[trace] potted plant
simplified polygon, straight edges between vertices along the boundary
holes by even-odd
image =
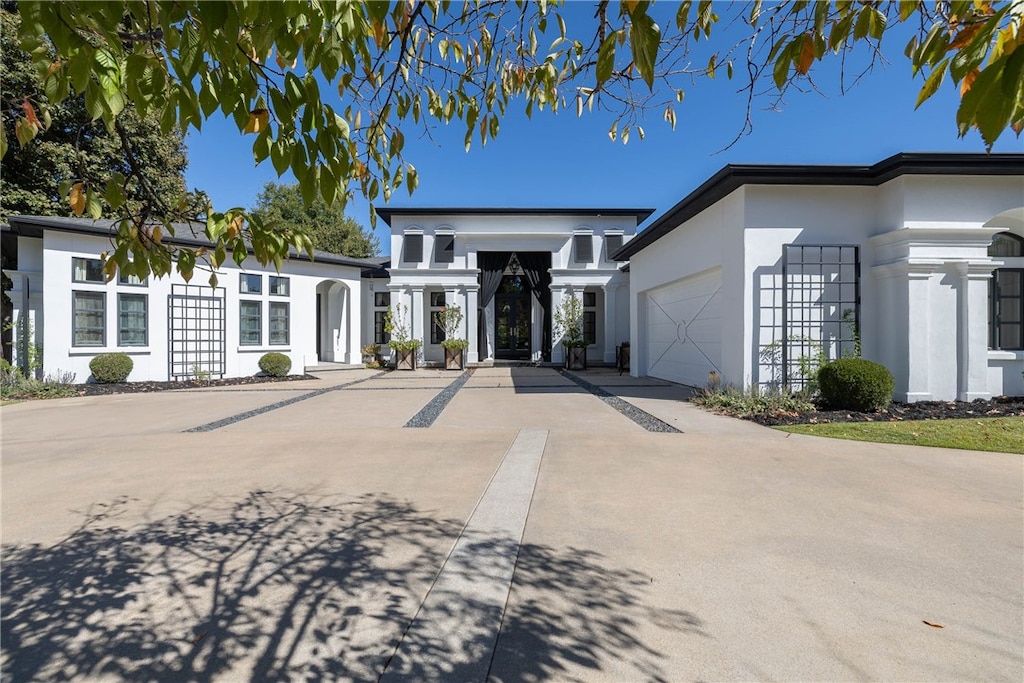
[[[446,306],[436,313],[436,318],[438,323],[444,331],[444,340],[440,343],[444,349],[444,355],[445,369],[452,370],[463,370],[465,366],[465,350],[469,345],[468,340],[458,337],[464,316],[459,306],[452,304]]]
[[[362,361],[366,366],[378,368],[383,365],[383,359],[380,350],[380,345],[375,343],[371,343],[361,346]]]
[[[584,311],[581,299],[574,293],[563,299],[558,309],[554,311],[554,318],[556,337],[560,336],[564,350],[565,362],[565,368],[571,370],[587,370],[586,348],[590,345],[585,340],[583,331]]]
[[[421,344],[420,340],[411,338],[408,323],[408,307],[398,302],[394,307],[387,312],[385,323],[385,330],[391,335],[388,344],[395,352],[395,368],[401,370],[416,370],[417,350]]]

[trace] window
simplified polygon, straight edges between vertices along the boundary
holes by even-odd
[[[262,283],[262,276],[258,274],[240,274],[239,279],[240,286],[239,289],[240,293],[258,294],[261,293]]]
[[[386,318],[387,312],[390,306],[390,292],[374,292],[374,306],[376,310],[374,312],[374,344],[386,345],[390,340],[390,335],[386,329]]]
[[[435,236],[435,263],[454,263],[454,234],[448,233],[440,233]]]
[[[290,278],[282,276],[269,276],[269,294],[276,296],[289,296],[290,292]]]
[[[141,279],[134,275],[119,274],[118,282],[120,285],[131,286],[147,286],[149,278]]]
[[[261,330],[262,326],[261,311],[262,307],[260,301],[246,301],[240,301],[240,345],[257,345],[261,344]]]
[[[422,261],[423,253],[423,234],[407,234],[404,236],[402,261],[406,263],[418,263]]]
[[[1010,350],[1024,350],[1024,238],[1008,232],[996,234],[989,248],[989,256],[1002,259],[1005,265],[1018,267],[1005,267],[994,270],[989,284],[989,347],[993,349]]]
[[[584,310],[583,317],[583,331],[584,341],[590,344],[597,344],[597,335],[596,331],[597,325],[596,296],[596,292],[584,292],[582,298]]]
[[[118,346],[147,346],[147,294],[118,294]]]
[[[78,282],[105,283],[102,261],[98,259],[76,258],[72,258],[73,274],[73,281]]]
[[[289,344],[289,310],[290,304],[286,302],[271,301],[269,305],[269,341],[270,345],[285,345]]]
[[[573,239],[574,263],[591,263],[593,260],[593,238],[591,234],[575,234]]]
[[[439,311],[445,307],[445,292],[430,292],[430,304],[431,310],[430,314],[431,320],[431,325],[430,344],[439,344],[445,340],[444,329],[438,318]]]
[[[623,246],[623,235],[620,233],[611,233],[605,235],[606,247],[606,258],[609,262],[613,260],[613,255]]]
[[[105,300],[106,296],[104,292],[73,291],[73,346],[105,346]]]

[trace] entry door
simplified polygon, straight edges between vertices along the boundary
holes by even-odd
[[[532,311],[529,291],[512,294],[497,294],[495,298],[496,320],[496,359],[526,359],[530,358],[531,318]]]

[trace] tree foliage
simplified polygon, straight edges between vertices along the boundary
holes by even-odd
[[[867,55],[868,69],[876,62],[882,40],[896,25],[908,25],[915,35],[906,48],[912,74],[923,77],[919,103],[932,95],[948,75],[963,97],[954,118],[961,136],[976,127],[988,148],[1008,126],[1019,134],[1024,124],[1024,35],[1020,1],[948,0],[901,2],[890,0],[711,4],[710,0],[669,5],[669,22],[646,0],[600,0],[585,14],[578,3],[421,0],[366,2],[135,0],[46,2],[22,0],[22,46],[32,54],[45,97],[27,101],[12,131],[23,146],[44,126],[47,108],[81,94],[89,117],[116,131],[124,108],[132,103],[141,115],[155,117],[163,131],[198,129],[212,116],[225,116],[253,138],[253,159],[296,177],[304,201],[344,202],[350,191],[360,190],[372,203],[418,183],[416,169],[402,155],[406,136],[441,123],[464,126],[466,148],[495,137],[509,106],[523,106],[526,114],[575,107],[578,114],[595,107],[614,113],[610,138],[624,142],[642,136],[646,113],[658,112],[673,128],[684,85],[722,74],[737,80],[751,102],[758,97],[781,98],[789,88],[810,83],[816,62]],[[250,244],[258,260],[279,265],[291,247],[310,250],[313,244],[301,230],[276,230],[241,209],[192,215],[190,208],[154,191],[141,212],[129,211],[116,181],[73,184],[67,199],[77,214],[89,206],[88,196],[103,197],[123,218],[110,264],[140,276],[170,272],[172,254],[186,279],[202,257],[216,270],[230,252],[240,262]],[[198,220],[215,249],[171,251],[161,240],[172,220]],[[727,28],[742,27],[743,39],[722,45]]]
[[[304,230],[309,236],[315,249],[359,258],[375,256],[379,249],[379,239],[356,221],[345,214],[339,201],[330,206],[322,197],[317,197],[309,204],[304,204],[299,184],[280,184],[271,182],[266,184],[258,196],[256,205],[249,214],[264,224]]]
[[[70,97],[62,102],[48,105],[36,116],[45,127],[32,144],[10,149],[3,159],[3,171],[0,175],[0,222],[5,222],[10,215],[68,215],[68,190],[60,191],[61,182],[71,180],[93,188],[100,188],[113,177],[121,179],[129,210],[138,211],[146,201],[147,193],[140,184],[143,177],[155,192],[165,196],[185,194],[184,172],[188,163],[182,134],[177,129],[162,134],[155,120],[142,121],[129,106],[122,114],[120,123],[132,151],[131,157],[122,149],[122,140],[115,134],[111,135],[101,121],[93,121],[86,111],[83,97]],[[0,112],[5,130],[13,130],[26,115],[25,102],[33,103],[44,101],[30,55],[20,49],[17,38],[19,19],[17,14],[0,8]],[[87,202],[89,211],[108,217],[115,215],[93,190],[91,201]],[[132,173],[131,162],[139,166],[139,174]]]

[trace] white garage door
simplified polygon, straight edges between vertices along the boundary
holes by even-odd
[[[647,375],[701,388],[707,384],[709,371],[721,372],[721,269],[715,269],[649,291],[647,295],[646,314]]]

